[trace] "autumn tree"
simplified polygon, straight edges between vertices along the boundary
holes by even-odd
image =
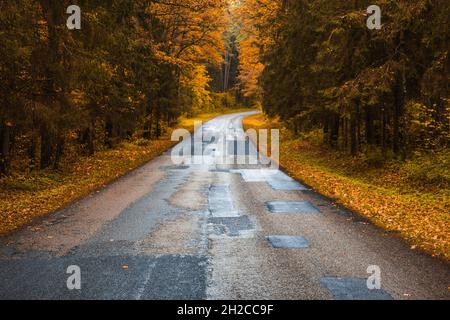
[[[158,138],[180,115],[205,111],[218,103],[210,84],[214,75],[207,72],[212,68],[219,69],[224,62],[226,43],[225,35],[228,23],[228,0],[172,0],[168,1],[146,0],[78,1],[82,11],[82,30],[69,30],[66,25],[68,1],[30,0],[0,2],[0,101],[0,174],[10,174],[13,157],[18,170],[57,169],[64,156],[91,155],[101,148],[112,148],[124,140],[140,137],[147,139]]]
[[[384,0],[377,3],[382,9],[382,30],[369,30],[366,25],[370,1],[302,1],[273,1],[271,11],[265,1],[242,1],[240,6],[252,8],[247,15],[256,27],[252,31],[253,42],[249,36],[243,42],[241,82],[243,86],[257,83],[262,96],[263,110],[270,115],[278,116],[295,132],[322,129],[325,144],[355,155],[377,149],[385,159],[390,155],[404,159],[416,150],[431,148],[442,148],[448,146],[449,123],[448,100],[448,47],[445,43],[448,38],[448,30],[450,6],[445,1],[396,1]],[[249,65],[257,66],[259,61],[262,65],[256,68],[244,67],[246,61],[252,61]],[[270,25],[259,22],[270,21]]]

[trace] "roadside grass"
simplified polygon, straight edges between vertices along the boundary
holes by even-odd
[[[129,142],[123,142],[115,149],[98,151],[93,157],[82,157],[73,162],[63,162],[59,170],[46,170],[34,172],[27,174],[16,174],[0,179],[0,235],[8,233],[20,227],[29,223],[35,218],[47,215],[66,206],[100,188],[104,187],[109,183],[160,155],[177,143],[170,140],[170,129],[167,134],[157,140],[146,141],[142,139]],[[230,113],[244,111],[241,109],[232,109],[222,112],[200,114],[191,118],[180,118],[177,127],[193,130],[195,121],[205,121],[224,113]]]
[[[293,133],[283,128],[277,120],[268,119],[262,114],[244,119],[244,129],[281,128],[280,139],[280,165],[293,177],[348,208],[368,218],[376,225],[388,231],[398,234],[411,244],[411,249],[420,249],[444,260],[450,260],[450,155],[447,150],[432,155],[422,156],[406,162],[390,162],[382,165],[365,156],[353,157],[325,148],[311,137],[295,137]]]

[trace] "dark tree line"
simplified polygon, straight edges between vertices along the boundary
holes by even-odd
[[[450,2],[444,0],[392,1],[388,0],[374,1],[285,0],[267,25],[259,26],[266,31],[270,30],[270,41],[262,50],[265,68],[260,80],[263,91],[263,107],[268,114],[280,116],[295,132],[314,130],[320,128],[323,132],[325,143],[332,147],[347,151],[353,155],[370,150],[379,150],[385,159],[390,155],[404,159],[414,151],[447,148],[450,144],[450,58],[449,54],[450,18]],[[380,5],[382,12],[382,30],[369,30],[366,25],[368,7],[373,4]]]
[[[66,26],[67,15],[66,10],[74,1],[32,0],[0,1],[0,175],[10,173],[12,158],[21,160],[29,170],[51,168],[57,168],[63,155],[70,150],[77,154],[92,155],[97,149],[114,147],[120,141],[137,135],[145,139],[153,139],[162,135],[165,127],[172,123],[182,114],[212,106],[208,84],[209,78],[203,66],[220,69],[220,64],[216,61],[222,49],[221,30],[224,22],[219,19],[225,2],[221,0],[186,1],[114,0],[91,1],[81,0],[76,3],[82,10],[82,30],[69,30]],[[206,49],[200,56],[199,48]],[[202,75],[202,81],[198,81],[198,74]]]

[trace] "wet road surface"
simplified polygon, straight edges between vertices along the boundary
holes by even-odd
[[[238,156],[256,155],[254,145],[244,142],[244,151],[229,141],[243,140],[242,120],[248,113],[220,116],[204,125],[202,134],[208,138],[201,145],[204,155],[202,163],[183,161],[174,165],[170,151],[101,190],[0,240],[0,299],[449,299],[450,269],[448,264],[411,250],[407,244],[352,213],[334,206],[330,201],[281,172],[262,164],[236,164]],[[68,266],[78,266],[81,273],[81,290],[68,290]],[[381,289],[368,290],[366,278],[371,277],[374,266],[380,273]]]

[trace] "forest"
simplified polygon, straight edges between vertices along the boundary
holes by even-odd
[[[66,11],[73,1],[32,0],[0,1],[0,175],[46,169],[58,169],[62,158],[94,155],[97,150],[115,147],[119,142],[134,139],[150,140],[159,138],[167,128],[174,124],[180,115],[189,115],[234,106],[234,93],[230,93],[236,69],[236,62],[232,60],[232,49],[225,33],[229,18],[224,0],[138,1],[113,0],[105,1],[76,1],[81,10],[81,30],[69,30],[65,24],[69,16]],[[223,60],[228,51],[229,57]]]
[[[174,144],[168,137],[172,128],[192,126],[193,119],[204,120],[242,108],[263,112],[243,122],[246,127],[281,129],[281,166],[293,177],[388,230],[398,232],[421,248],[448,259],[450,192],[450,54],[450,2],[446,0],[345,0],[77,0],[2,0],[0,6],[0,235],[84,197],[161,154]],[[68,29],[68,6],[81,7],[81,29]],[[381,28],[369,28],[367,23],[371,16],[367,9],[375,5],[381,9]]]
[[[443,0],[384,0],[376,1],[354,0],[286,0],[281,1],[249,0],[242,2],[236,11],[241,27],[239,66],[239,84],[244,96],[260,105],[265,114],[244,120],[245,128],[280,128],[280,165],[292,176],[310,186],[315,190],[363,216],[383,229],[400,235],[411,243],[411,249],[422,249],[436,256],[449,258],[450,166],[450,58],[449,54],[450,18],[450,2]],[[371,15],[368,9],[376,4],[381,10],[381,28],[368,28]]]
[[[68,1],[21,0],[1,2],[0,7],[0,174],[57,167],[65,154],[93,155],[100,148],[113,148],[119,141],[136,138],[148,139],[157,138],[183,114],[188,115],[243,104],[262,108],[267,115],[278,118],[295,133],[319,131],[325,145],[352,155],[366,153],[381,161],[392,158],[405,160],[418,152],[447,149],[450,142],[449,20],[450,4],[444,0],[395,1],[381,0],[377,3],[382,9],[382,30],[369,30],[366,25],[368,1],[247,0],[243,1],[211,0],[158,1],[142,0],[77,1],[82,10],[82,30],[69,30],[66,26]]]
[[[382,29],[370,31],[366,24],[368,17],[367,8],[375,3],[371,1],[355,0],[350,1],[292,0],[277,1],[251,0],[244,2],[241,10],[247,36],[243,42],[242,61],[240,78],[246,94],[260,100],[264,111],[270,116],[277,116],[292,130],[297,134],[319,130],[325,144],[333,149],[342,151],[354,156],[360,153],[369,153],[378,160],[394,159],[405,160],[419,153],[448,149],[450,141],[450,59],[449,55],[450,15],[450,2],[443,0],[393,1],[383,0],[375,2],[381,8]]]

